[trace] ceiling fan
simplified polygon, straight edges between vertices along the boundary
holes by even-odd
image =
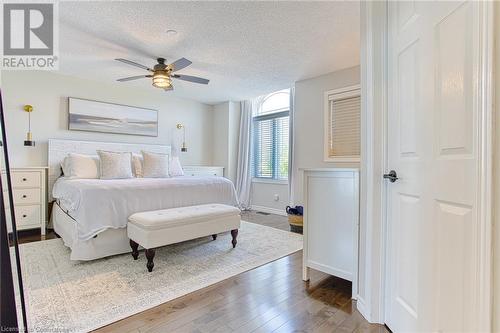
[[[157,58],[157,63],[152,69],[146,66],[123,58],[117,58],[116,60],[124,63],[130,65],[144,69],[150,72],[152,74],[135,76],[118,79],[116,80],[120,82],[130,81],[143,78],[152,78],[152,86],[163,89],[167,91],[173,90],[172,79],[184,80],[185,81],[202,84],[208,84],[210,80],[202,78],[188,75],[176,74],[172,73],[187,67],[193,63],[185,58],[181,58],[170,64],[165,64],[166,58]]]

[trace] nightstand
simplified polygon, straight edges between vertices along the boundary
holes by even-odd
[[[40,228],[42,236],[46,234],[47,210],[47,167],[25,167],[21,168],[11,168],[11,175],[15,214],[16,220],[17,230],[22,230]],[[6,203],[6,210],[8,231],[11,232],[10,211],[8,204],[8,196],[6,184],[6,176],[4,171],[2,174],[2,182],[4,194],[4,198]]]
[[[183,170],[185,175],[188,176],[216,176],[223,177],[224,175],[224,167],[212,166],[183,166]]]

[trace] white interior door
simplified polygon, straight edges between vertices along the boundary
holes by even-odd
[[[477,245],[481,155],[479,138],[480,82],[480,4],[476,2],[436,2],[398,1],[388,3],[388,168],[396,170],[399,179],[394,182],[387,181],[387,216],[388,222],[386,300],[386,323],[395,332],[424,331],[463,332],[476,330]]]

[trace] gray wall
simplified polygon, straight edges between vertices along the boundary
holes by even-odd
[[[350,68],[334,72],[310,79],[299,81],[295,83],[295,159],[294,172],[296,173],[294,199],[296,203],[302,203],[302,178],[298,169],[303,168],[355,167],[359,167],[359,163],[340,163],[324,162],[324,92],[330,90],[341,88],[358,84],[360,83],[360,66]]]
[[[213,117],[213,164],[217,166],[223,166],[225,176],[234,182],[236,181],[236,175],[238,151],[240,112],[240,103],[229,101],[214,106]]]
[[[267,183],[255,181],[252,184],[252,207],[258,210],[268,211],[268,212],[285,214],[285,207],[289,204],[288,184],[284,183]]]

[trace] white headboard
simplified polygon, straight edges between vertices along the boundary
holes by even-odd
[[[57,139],[48,139],[48,188],[49,200],[52,201],[52,189],[55,182],[61,175],[61,164],[66,156],[70,153],[77,153],[91,155],[96,155],[98,150],[117,151],[139,153],[143,150],[153,152],[171,154],[171,146],[167,145],[144,144],[126,143],[99,142],[87,141],[63,140]]]

